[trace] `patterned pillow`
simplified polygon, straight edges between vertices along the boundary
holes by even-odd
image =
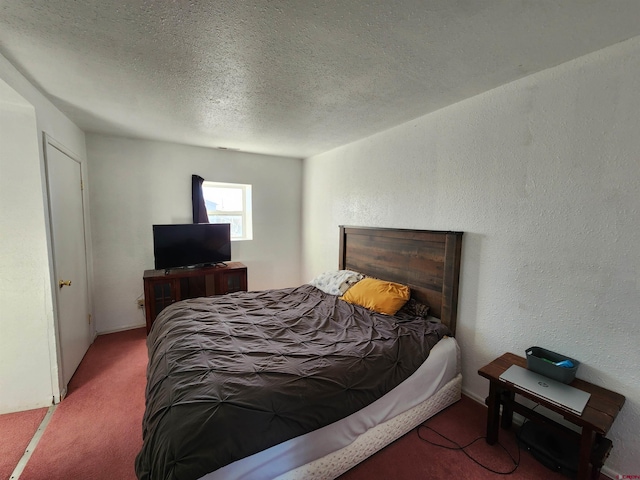
[[[429,311],[429,306],[421,303],[412,298],[410,298],[403,306],[400,310],[401,312],[414,317],[421,317],[427,319]]]
[[[338,270],[334,271],[328,271],[319,275],[310,282],[309,283],[319,289],[328,294],[335,295],[343,295],[350,287],[354,285],[364,277],[362,274],[348,270]]]

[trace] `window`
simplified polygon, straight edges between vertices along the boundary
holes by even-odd
[[[208,218],[210,223],[231,223],[231,240],[252,240],[252,230],[251,185],[213,182],[209,181],[203,181],[202,188]]]

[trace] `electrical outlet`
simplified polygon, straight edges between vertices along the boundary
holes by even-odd
[[[138,308],[143,309],[144,307],[144,299],[138,299],[137,302]]]

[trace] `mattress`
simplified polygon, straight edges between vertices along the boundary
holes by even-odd
[[[426,360],[408,379],[381,398],[354,414],[310,433],[294,438],[263,451],[230,464],[202,477],[201,480],[264,480],[277,478],[281,480],[308,479],[327,479],[334,478],[407,432],[426,419],[460,399],[461,378],[460,355],[458,344],[454,338],[448,336],[437,343]]]
[[[443,337],[451,334],[446,326],[411,314],[387,316],[345,302],[310,285],[295,288],[231,294],[213,298],[192,299],[176,303],[164,310],[156,320],[147,340],[149,351],[145,414],[143,420],[143,446],[136,459],[136,473],[141,480],[168,479],[192,480],[307,434],[311,434],[311,442],[302,443],[293,451],[295,467],[331,452],[329,438],[339,448],[348,444],[362,432],[397,415],[434,392],[450,379],[444,379],[447,371],[455,371],[455,361],[414,384],[409,380],[419,370],[431,371],[425,362]],[[343,431],[329,431],[325,437],[319,436],[324,429],[360,411],[366,412]],[[409,389],[385,402],[380,400],[404,383]],[[286,469],[276,472],[265,471],[263,478],[271,478],[293,468],[287,465]],[[365,410],[374,403],[380,406],[378,413]],[[414,403],[405,407],[400,400],[406,397]],[[256,478],[252,472],[247,478]]]

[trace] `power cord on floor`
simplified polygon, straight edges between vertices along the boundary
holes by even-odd
[[[458,450],[465,454],[471,460],[481,467],[493,473],[501,475],[509,475],[515,472],[519,465],[520,461],[520,447],[518,443],[518,459],[516,460],[506,448],[498,441],[498,444],[507,454],[511,459],[515,466],[509,471],[503,472],[495,470],[481,463],[469,454],[465,449],[466,449],[478,441],[487,438],[483,436],[477,438],[463,446],[445,436],[431,427],[424,424],[419,425],[416,430],[419,438],[423,441],[435,446],[451,450]],[[433,442],[425,438],[421,434],[421,429],[426,429],[433,432],[455,446],[448,446]]]

